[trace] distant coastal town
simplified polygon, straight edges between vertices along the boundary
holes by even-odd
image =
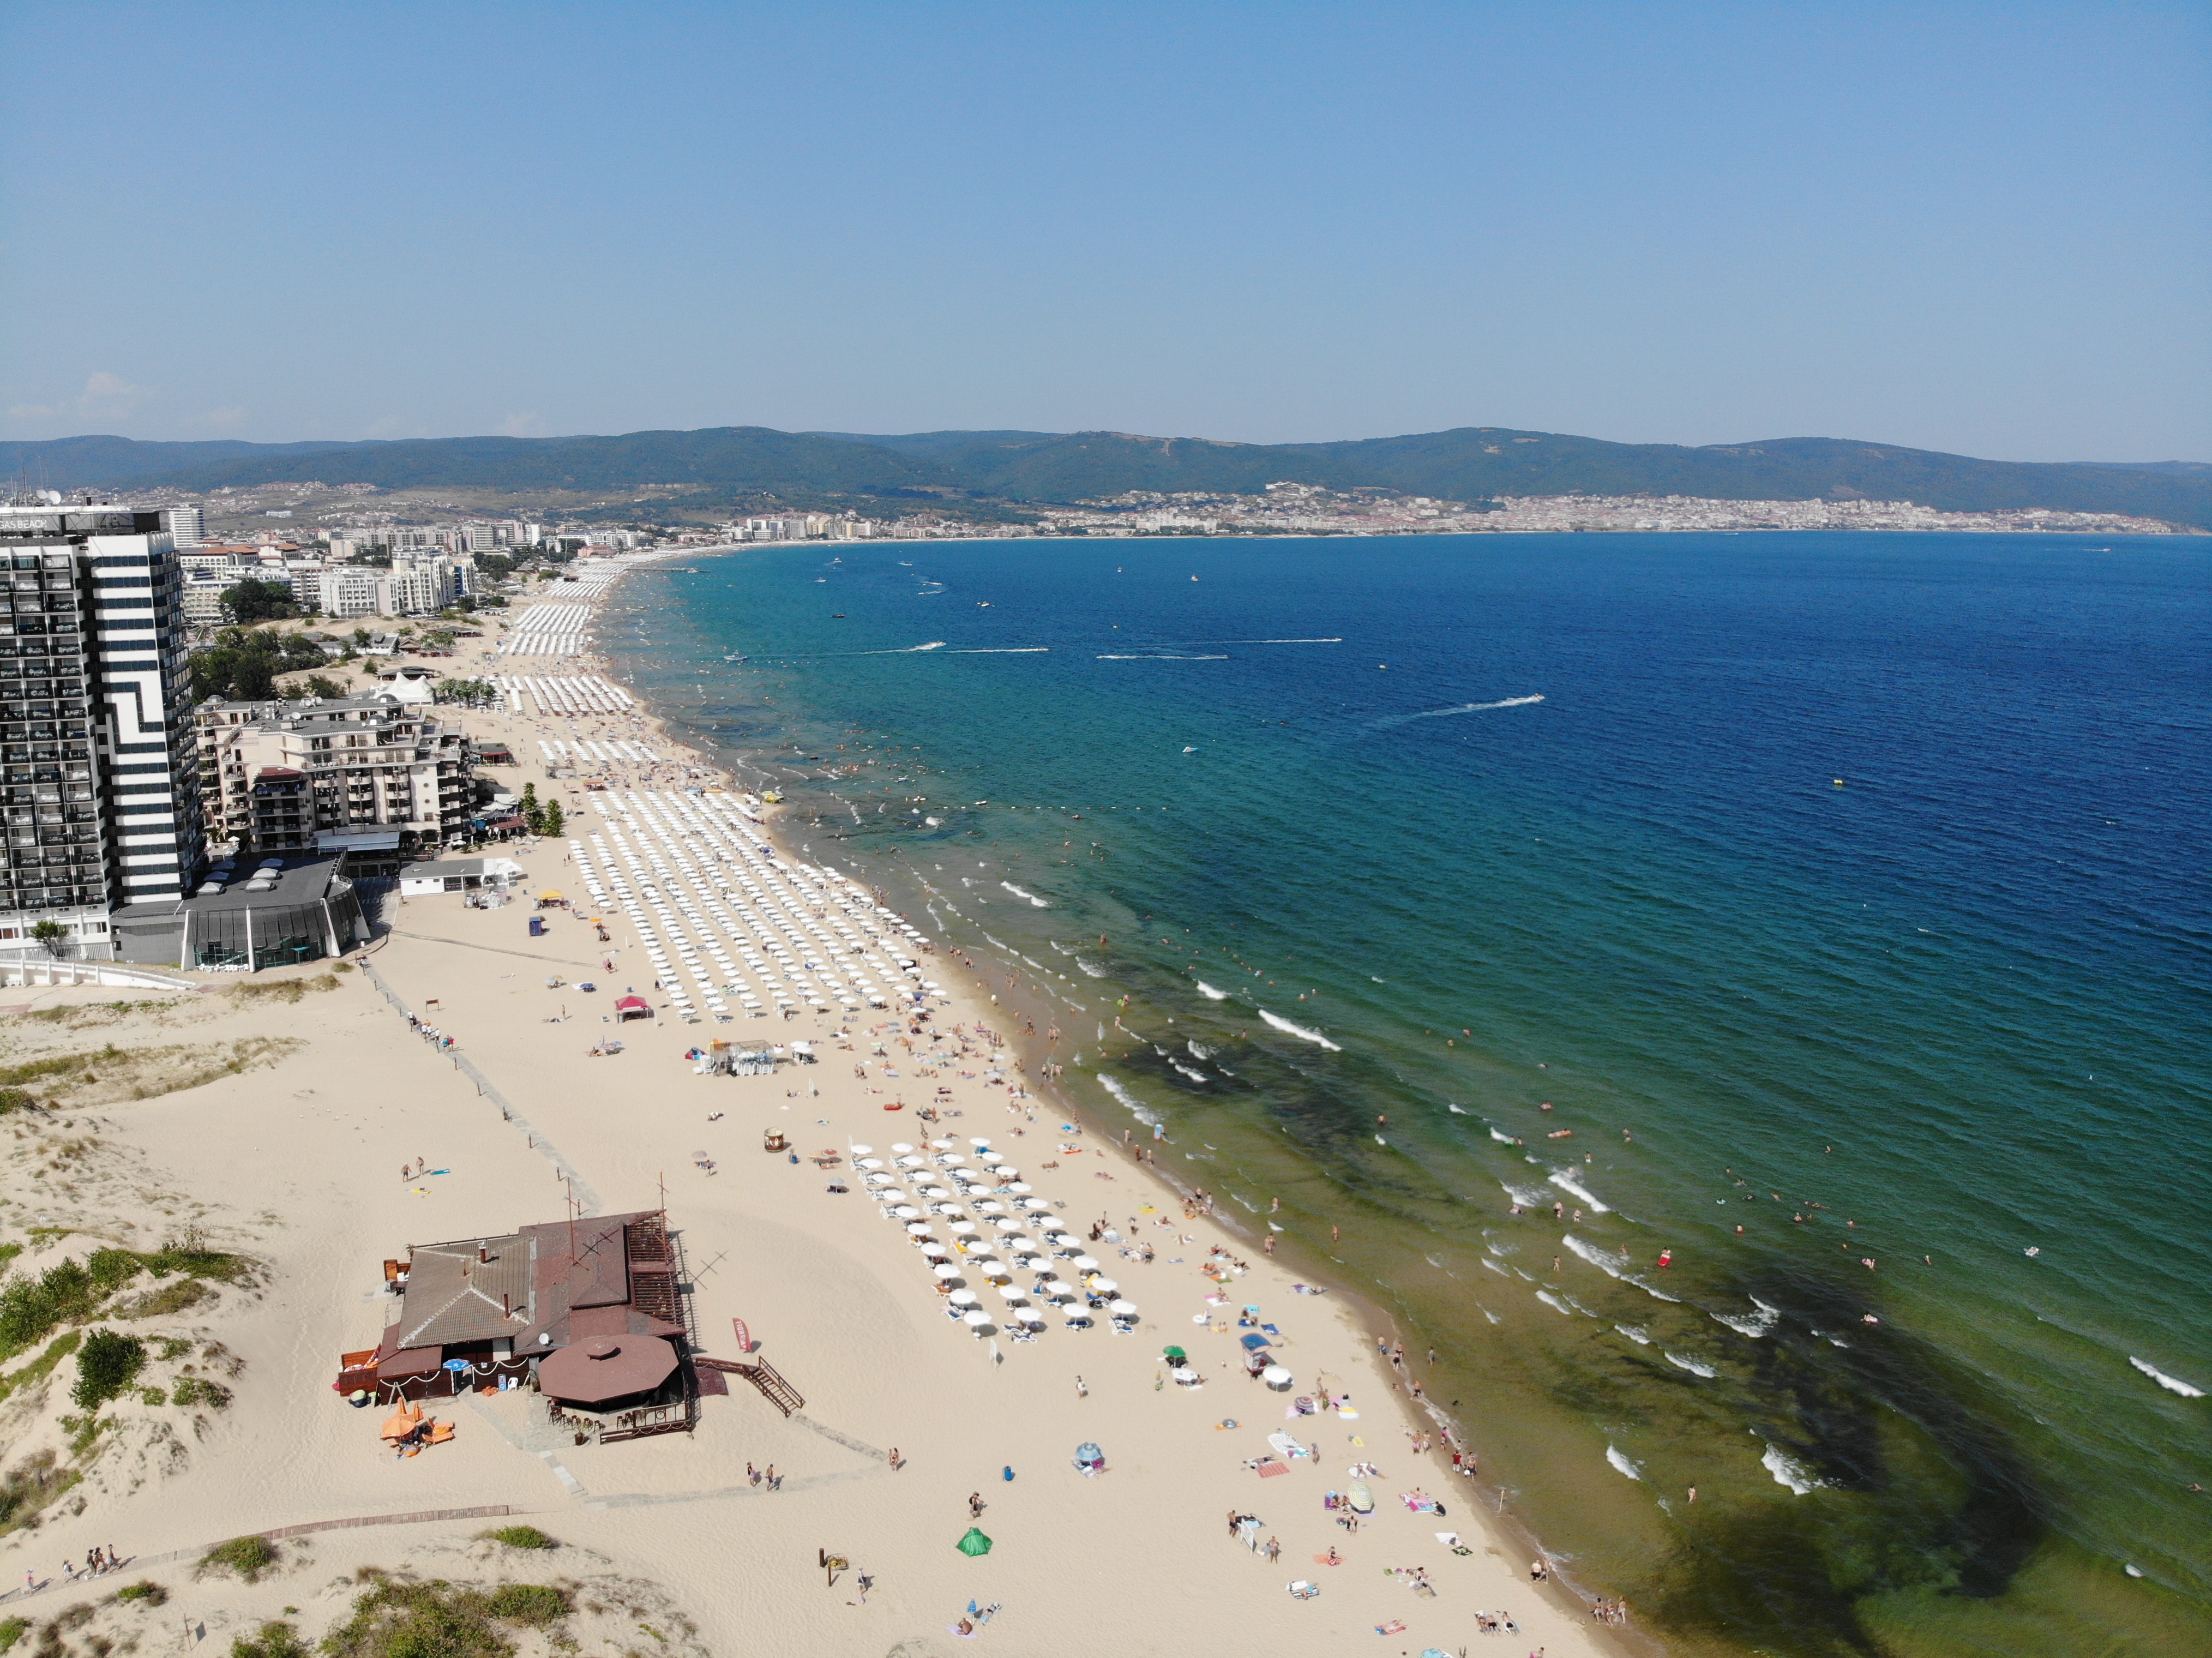
[[[1631,533],[1838,531],[2158,535],[2203,533],[2188,525],[2132,514],[2038,508],[1947,512],[1905,500],[1726,500],[1672,495],[1502,495],[1469,502],[1376,489],[1336,490],[1302,483],[1274,482],[1258,493],[1127,491],[1008,518],[979,515],[969,503],[908,507],[896,516],[838,511],[767,510],[702,523],[653,485],[627,499],[502,499],[488,492],[409,489],[307,482],[192,494],[168,488],[132,492],[136,506],[164,513],[175,529],[189,621],[204,628],[227,621],[222,596],[243,577],[282,582],[301,610],[338,616],[434,615],[487,592],[522,563],[556,564],[576,556],[758,543],[985,538],[1340,536],[1590,532]]]

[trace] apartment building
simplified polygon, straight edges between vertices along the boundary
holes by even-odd
[[[0,798],[4,796],[4,845],[0,845],[0,955],[17,951],[40,921],[62,924],[72,953],[100,958],[110,954],[109,913],[122,904],[182,896],[204,862],[177,556],[161,513],[50,502],[0,507]]]
[[[198,710],[199,756],[209,835],[261,855],[349,849],[423,852],[464,837],[471,813],[472,756],[459,729],[440,725],[431,707],[408,704],[390,695],[372,694],[333,699],[256,702],[210,701]]]

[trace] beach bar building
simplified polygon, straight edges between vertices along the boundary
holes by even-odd
[[[530,1386],[546,1397],[551,1419],[605,1442],[690,1430],[696,1422],[698,1388],[691,1362],[695,1345],[679,1283],[680,1250],[660,1210],[524,1226],[515,1232],[410,1246],[405,1259],[385,1262],[387,1284],[398,1309],[376,1349],[343,1355],[337,1391],[368,1393],[379,1403],[452,1396],[467,1391]]]

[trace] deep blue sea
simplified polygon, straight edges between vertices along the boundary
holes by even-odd
[[[1061,1037],[1068,1097],[1098,1122],[1161,1139],[1161,1163],[1257,1235],[1273,1214],[1285,1251],[1388,1308],[1429,1388],[1480,1452],[1488,1497],[1681,1651],[2176,1655],[2211,1647],[2212,1445],[2212,540],[1832,534],[1028,541],[751,548],[626,580],[600,638],[661,712],[791,796],[787,838],[896,894]]]

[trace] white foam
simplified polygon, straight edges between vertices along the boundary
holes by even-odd
[[[2200,1398],[2204,1396],[2204,1390],[2160,1371],[2140,1358],[2130,1355],[2129,1361],[2132,1366],[2163,1388],[2184,1398]]]
[[[1204,1072],[1175,1060],[1170,1060],[1170,1065],[1173,1069],[1195,1082],[1203,1083],[1208,1080]]]
[[[1208,1060],[1213,1057],[1214,1050],[1206,1048],[1192,1039],[1187,1039],[1186,1044],[1188,1050],[1194,1057],[1201,1060]]]
[[[1565,1316],[1573,1316],[1572,1310],[1547,1291],[1540,1290],[1536,1293],[1536,1298]]]
[[[1270,1026],[1316,1044],[1330,1051],[1342,1051],[1340,1046],[1318,1032],[1297,1025],[1264,1009],[1259,1009],[1261,1017]]]
[[[1201,981],[1196,981],[1196,987],[1204,996],[1210,999],[1226,999],[1229,993],[1217,989]]]
[[[1448,1111],[1453,1114],[1468,1114],[1455,1104],[1448,1102]]]
[[[1450,716],[1469,713],[1541,703],[1545,699],[1541,693],[1486,702],[1472,703],[1386,717],[1370,723],[1370,729],[1382,729],[1422,719]]]
[[[1498,1315],[1478,1303],[1479,1309],[1482,1311],[1488,1321],[1493,1326],[1500,1324],[1502,1321]]]
[[[1632,1284],[1644,1291],[1654,1298],[1668,1303],[1680,1304],[1680,1298],[1659,1291],[1646,1281],[1639,1278],[1630,1276],[1624,1278],[1623,1281]]]
[[[1106,969],[1079,956],[1074,958],[1079,969],[1087,975],[1095,978],[1102,978],[1106,976]]]
[[[1717,1373],[1711,1367],[1669,1351],[1662,1350],[1662,1355],[1668,1361],[1680,1368],[1704,1378],[1712,1379]]]
[[[1480,1265],[1503,1276],[1510,1276],[1505,1269],[1489,1259],[1481,1259]]]
[[[1097,1078],[1103,1087],[1119,1102],[1127,1108],[1140,1121],[1149,1126],[1159,1126],[1161,1120],[1158,1115],[1133,1097],[1115,1078],[1103,1072],[1097,1072]]]
[[[1716,1313],[1709,1315],[1717,1321],[1741,1334],[1753,1338],[1762,1337],[1774,1327],[1781,1317],[1778,1310],[1753,1297],[1753,1303],[1758,1310],[1752,1315],[1735,1315]]]
[[[1625,1337],[1639,1345],[1650,1345],[1650,1340],[1649,1334],[1641,1330],[1616,1323],[1613,1327]]]
[[[1571,1165],[1552,1172],[1547,1177],[1551,1183],[1583,1201],[1595,1212],[1610,1212],[1609,1206],[1598,1199],[1578,1182]]]
[[[1042,908],[1050,907],[1047,902],[1011,883],[1001,881],[1000,885],[1004,890],[1030,902],[1035,907]]]
[[[1514,1137],[1506,1134],[1493,1127],[1488,1129],[1489,1135],[1495,1141],[1501,1144],[1512,1145],[1516,1143]]]
[[[1614,1446],[1608,1444],[1605,1454],[1607,1461],[1618,1472],[1632,1480],[1642,1480],[1641,1468]]]
[[[1569,1233],[1561,1240],[1566,1248],[1580,1258],[1615,1278],[1624,1278],[1628,1275],[1617,1260],[1601,1249]]]
[[[1501,1187],[1514,1202],[1526,1208],[1540,1207],[1545,1200],[1545,1195],[1540,1188],[1530,1187],[1517,1187],[1501,1181]]]
[[[1777,1482],[1790,1489],[1796,1495],[1805,1495],[1818,1488],[1821,1483],[1778,1445],[1769,1442],[1760,1461]]]

